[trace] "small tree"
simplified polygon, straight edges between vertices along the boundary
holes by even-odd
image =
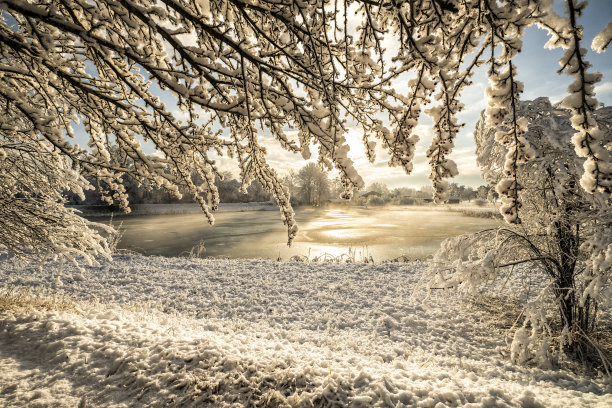
[[[532,147],[534,158],[517,170],[524,186],[518,191],[521,204],[520,212],[523,222],[450,239],[445,242],[434,258],[430,274],[429,285],[439,287],[457,287],[461,292],[478,293],[479,289],[499,275],[501,269],[524,264],[530,265],[530,273],[541,272],[547,284],[527,306],[523,326],[515,333],[512,345],[512,359],[521,362],[535,354],[542,362],[550,358],[548,347],[553,338],[553,328],[543,313],[547,305],[554,304],[557,311],[559,348],[582,355],[590,346],[589,334],[596,329],[598,303],[610,304],[612,300],[612,212],[607,194],[589,194],[577,187],[584,159],[577,157],[568,140],[572,132],[570,111],[552,107],[545,97],[531,102],[523,102],[518,105],[519,114],[528,119],[528,129],[522,136]],[[478,160],[486,180],[493,183],[504,177],[504,163],[508,154],[505,148],[492,142],[501,129],[488,123],[483,114],[475,132]],[[608,123],[601,121],[601,130],[610,135],[606,128],[612,118],[612,107],[594,112],[594,119],[607,119]]]
[[[389,189],[388,189],[387,185],[382,182],[375,182],[367,186],[366,190],[369,192],[375,192],[379,194],[379,196],[385,200],[387,200],[390,193]]]
[[[310,205],[319,206],[326,199],[330,196],[330,185],[327,173],[322,170],[319,166],[314,163],[309,163],[298,171],[296,177],[298,189],[298,196],[303,203]]]
[[[490,189],[490,186],[486,185],[482,185],[477,188],[476,197],[477,198],[481,200],[487,200]]]

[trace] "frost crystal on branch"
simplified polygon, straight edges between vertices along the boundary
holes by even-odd
[[[508,223],[520,223],[519,210],[521,206],[519,198],[519,192],[522,187],[519,181],[518,172],[518,165],[527,162],[534,157],[535,153],[529,142],[525,137],[527,130],[527,119],[518,117],[518,110],[519,96],[522,91],[523,86],[521,82],[515,80],[516,68],[509,62],[506,70],[500,73],[494,72],[490,73],[491,86],[487,90],[489,104],[486,111],[488,124],[492,126],[499,126],[500,128],[495,134],[495,141],[507,149],[503,169],[504,177],[497,183],[496,190],[501,197],[502,203],[500,211]]]
[[[599,53],[603,53],[607,48],[612,40],[612,22],[609,22],[605,27],[593,40],[591,44],[591,48],[595,51]]]
[[[595,84],[601,80],[601,74],[586,72],[590,65],[585,59],[586,50],[579,47],[582,39],[582,29],[575,20],[585,4],[579,3],[574,0],[567,0],[567,7],[570,23],[566,33],[568,47],[560,62],[562,71],[577,78],[568,88],[570,95],[563,100],[563,106],[571,110],[573,114],[571,121],[576,132],[572,139],[577,153],[582,157],[588,158],[583,165],[584,171],[580,183],[585,190],[592,193],[599,191],[612,194],[612,163],[610,151],[603,145],[603,135],[592,117],[592,112],[599,106],[594,91]],[[601,42],[601,50],[606,47],[609,40],[605,41],[606,30],[596,38],[597,45]]]

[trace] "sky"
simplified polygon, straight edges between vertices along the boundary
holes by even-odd
[[[567,88],[574,78],[557,72],[559,67],[558,61],[563,53],[562,49],[549,50],[543,47],[549,38],[545,31],[531,26],[524,32],[522,52],[513,60],[518,69],[518,79],[524,83],[524,90],[521,99],[528,100],[540,97],[549,97],[552,103],[559,102],[567,93]],[[429,168],[425,153],[433,137],[432,123],[424,113],[414,132],[420,137],[415,154],[414,169],[411,175],[406,175],[402,169],[387,167],[388,156],[377,142],[376,162],[368,163],[361,141],[362,137],[361,131],[355,127],[349,128],[346,138],[351,150],[348,155],[355,162],[355,166],[367,185],[376,182],[382,182],[391,188],[404,187],[418,188],[431,183],[428,178]],[[464,90],[462,99],[466,109],[457,116],[459,120],[466,123],[455,140],[455,147],[449,157],[458,164],[459,175],[449,181],[474,187],[484,184],[476,163],[473,130],[481,112],[486,106],[485,88],[489,85],[486,73],[488,66],[478,68],[473,78],[473,84]],[[612,20],[612,0],[595,0],[590,2],[579,22],[584,28],[584,37],[583,46],[588,48],[587,59],[593,66],[590,71],[598,71],[603,74],[603,78],[596,88],[597,99],[605,105],[612,105],[612,50],[599,55],[590,49],[591,40]],[[270,137],[261,131],[259,140],[265,145],[268,152],[267,161],[281,176],[292,170],[298,170],[308,163],[300,155],[285,151]],[[230,171],[237,178],[238,168],[233,160],[221,157],[216,159],[221,171]],[[176,108],[172,109],[172,99],[166,98],[160,89],[160,96],[168,105],[168,109],[179,119],[186,115]],[[557,13],[564,14],[564,2],[556,0],[555,5]],[[316,161],[316,147],[312,147],[313,157],[308,161]],[[406,87],[406,83],[397,83],[398,89]],[[145,152],[152,153],[152,149],[145,147]],[[338,173],[331,172],[331,177]]]

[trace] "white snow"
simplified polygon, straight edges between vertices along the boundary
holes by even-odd
[[[434,291],[427,304],[421,304],[422,294],[412,293],[427,263],[342,264],[282,263],[266,260],[226,260],[171,258],[120,255],[98,267],[86,267],[82,273],[65,264],[57,285],[57,266],[24,265],[7,258],[0,259],[0,371],[0,406],[114,407],[141,406],[367,406],[424,407],[463,406],[477,407],[608,406],[612,405],[612,383],[606,377],[588,377],[561,370],[511,364],[510,349],[504,338],[513,321],[512,308],[506,308],[504,315],[491,316],[485,308],[463,303],[441,291]]]
[[[592,41],[591,48],[598,53],[606,52],[605,51],[612,40],[612,22],[609,22],[602,30]]]

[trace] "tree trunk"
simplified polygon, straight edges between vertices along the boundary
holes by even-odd
[[[555,295],[559,303],[561,321],[573,331],[575,319],[578,306],[576,302],[575,287],[575,269],[578,253],[578,249],[579,241],[577,236],[574,232],[572,226],[561,221],[555,222],[559,251],[559,264],[558,275],[555,282]]]

